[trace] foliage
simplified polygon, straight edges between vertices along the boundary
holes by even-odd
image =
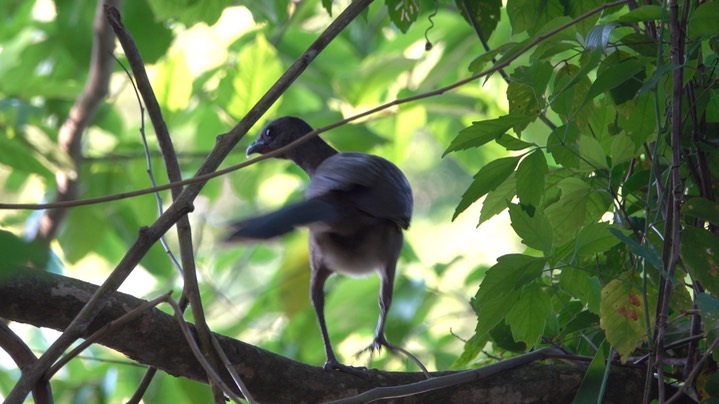
[[[616,352],[622,363],[647,356],[653,370],[657,346],[685,341],[663,357],[685,358],[690,371],[719,333],[715,311],[719,303],[716,252],[719,248],[717,201],[719,97],[717,86],[719,1],[681,3],[681,32],[686,32],[684,60],[672,60],[669,6],[658,2],[638,7],[598,1],[475,0],[438,3],[414,0],[390,1],[375,5],[328,46],[266,115],[299,115],[317,128],[393,100],[428,92],[474,75],[482,81],[395,107],[323,135],[340,149],[380,153],[404,168],[415,190],[417,206],[403,257],[386,334],[394,344],[421,346],[417,356],[434,368],[465,367],[549,344],[593,359],[577,398],[600,394],[605,360]],[[84,0],[3,2],[0,13],[11,17],[0,29],[0,176],[2,201],[38,202],[54,198],[57,172],[78,178],[81,199],[144,189],[150,185],[138,131],[143,122],[126,75],[116,66],[109,101],[101,106],[83,140],[82,158],[75,160],[59,147],[58,132],[87,78],[95,4]],[[150,70],[154,87],[187,178],[196,172],[216,136],[234,125],[342,8],[326,0],[248,2],[227,9],[222,1],[127,1],[121,13]],[[226,223],[301,197],[302,172],[281,162],[263,162],[206,184],[191,216],[204,303],[212,329],[314,365],[323,361],[321,342],[308,296],[307,252],[302,234],[288,237],[281,244],[219,248]],[[0,239],[5,265],[31,261],[34,265],[99,282],[119,262],[141,226],[154,222],[158,209],[151,195],[70,209],[54,242],[48,246],[33,240],[41,214],[26,210],[0,211]],[[326,305],[329,330],[340,352],[353,352],[371,337],[378,281],[370,279],[336,279]],[[118,367],[112,363],[90,368],[69,365],[65,381],[84,380],[100,394],[131,395],[141,372],[119,367],[126,377],[112,379]],[[151,296],[176,286],[180,279],[160,245],[156,245],[136,271],[153,280],[150,287],[136,287],[135,293]],[[457,247],[462,234],[480,234],[500,219],[522,242],[521,252],[510,246],[485,245],[496,263],[481,260],[479,239],[465,251]],[[660,363],[655,368],[670,381],[683,381],[683,368]],[[55,380],[55,393],[80,398],[89,392]],[[404,369],[403,361],[382,355],[372,366]],[[674,141],[672,107],[681,103],[679,142]],[[158,182],[166,182],[160,158],[150,159]],[[682,72],[682,99],[674,98],[674,74]],[[0,391],[10,390],[12,381],[2,377]],[[167,378],[156,388],[160,391],[175,382]],[[181,388],[201,395],[188,381]],[[710,386],[697,389],[698,394],[713,394]],[[451,329],[467,342],[448,337]],[[425,52],[425,34],[434,46]],[[475,295],[458,303],[453,296]],[[158,148],[150,136],[150,151]]]

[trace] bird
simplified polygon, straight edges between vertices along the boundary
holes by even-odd
[[[276,211],[234,223],[228,241],[246,241],[271,239],[289,232],[298,227],[309,227],[310,285],[310,297],[317,317],[326,355],[324,370],[336,370],[359,375],[366,369],[343,364],[337,359],[330,340],[324,314],[325,297],[324,286],[327,279],[336,273],[354,276],[366,275],[376,271],[380,277],[379,304],[379,315],[372,344],[360,352],[380,350],[384,347],[393,352],[398,348],[388,342],[384,330],[392,299],[397,263],[403,244],[403,231],[409,228],[413,207],[412,189],[405,175],[395,164],[380,156],[356,152],[339,152],[317,135],[275,157],[291,160],[307,174],[310,181],[305,193],[305,200],[287,205]],[[272,121],[264,127],[256,139],[246,150],[247,156],[255,153],[264,154],[284,147],[314,130],[310,125],[298,117],[286,116]]]

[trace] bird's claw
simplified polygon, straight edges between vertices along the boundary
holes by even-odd
[[[342,364],[336,360],[327,360],[323,367],[325,371],[330,371],[337,370],[349,374],[362,378],[366,379],[368,378],[367,369],[366,367],[356,367]]]
[[[357,358],[367,352],[371,355],[373,355],[375,351],[379,353],[383,347],[387,348],[391,352],[395,352],[397,348],[393,345],[389,343],[383,335],[376,337],[370,345],[356,353],[355,356]]]

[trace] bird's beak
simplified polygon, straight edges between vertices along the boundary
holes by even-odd
[[[260,137],[258,137],[246,150],[246,155],[249,157],[251,154],[256,153],[264,154],[270,150],[265,141]]]

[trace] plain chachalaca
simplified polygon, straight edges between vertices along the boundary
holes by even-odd
[[[396,265],[403,243],[403,230],[409,227],[413,205],[412,191],[406,178],[397,166],[382,157],[363,153],[347,152],[339,153],[319,137],[315,137],[277,157],[291,160],[304,170],[310,178],[305,201],[294,203],[271,213],[233,224],[234,230],[227,240],[266,239],[284,234],[299,226],[308,226],[311,269],[310,292],[322,335],[326,355],[325,370],[336,369],[355,374],[360,370],[343,364],[337,360],[330,341],[324,315],[324,285],[329,276],[336,272],[352,275],[362,275],[377,270],[381,280],[379,299],[380,312],[373,343],[365,350],[395,349],[387,340],[384,334],[385,321],[391,304]],[[247,155],[254,153],[266,153],[287,145],[313,130],[307,123],[297,117],[283,117],[268,124],[247,150]]]

